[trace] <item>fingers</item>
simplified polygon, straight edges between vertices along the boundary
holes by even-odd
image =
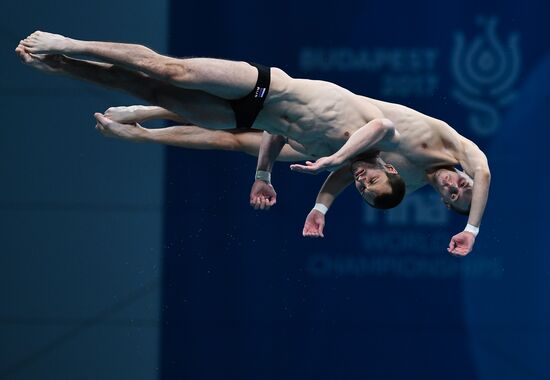
[[[270,208],[269,203],[269,199],[264,196],[260,196],[259,199],[259,209],[262,210],[267,210]]]
[[[306,222],[303,229],[302,233],[303,237],[310,237],[315,238],[319,237],[323,238],[324,237],[323,232],[324,225],[313,225],[309,223]]]
[[[469,252],[468,250],[460,249],[456,249],[450,252],[454,257],[462,257],[466,256]]]
[[[309,237],[313,238],[322,237],[317,230],[306,227],[305,226],[302,233],[303,237]]]
[[[289,166],[291,170],[294,171],[307,174],[317,174],[316,169],[312,168],[313,167],[297,164],[293,164]]]
[[[457,245],[457,242],[453,239],[452,239],[447,249],[450,254],[456,257],[462,257],[467,255],[471,250],[470,248]]]
[[[250,201],[250,205],[256,210],[269,210],[271,206],[275,205],[276,201],[276,199],[272,197],[268,197],[259,195],[261,196],[257,196],[251,197]]]
[[[449,244],[449,247],[447,248],[448,252],[452,252],[455,249],[456,245],[456,241],[453,239],[452,238]]]
[[[456,246],[456,242],[453,240],[451,240],[451,241],[448,248],[447,247],[447,251],[453,255],[454,257],[456,254],[455,250]]]
[[[294,171],[300,172],[304,172],[305,169],[307,169],[307,167],[303,165],[297,164],[291,164],[290,167],[291,170]]]
[[[303,237],[314,238],[323,237],[322,235],[315,231],[306,231],[304,232],[303,233]]]

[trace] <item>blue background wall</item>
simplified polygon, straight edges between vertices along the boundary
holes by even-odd
[[[3,118],[0,134],[0,379],[20,380],[53,379],[151,379],[157,376],[159,359],[164,156],[162,147],[133,144],[105,138],[94,129],[93,113],[112,106],[133,104],[138,101],[126,95],[74,80],[40,73],[21,64],[14,52],[17,42],[37,29],[60,33],[79,38],[139,42],[166,52],[168,1],[137,5],[129,0],[82,2],[59,0],[45,2],[32,0],[27,2],[3,2],[0,17],[0,108]],[[131,8],[133,17],[120,17]]]
[[[219,152],[195,152],[167,149],[162,367],[163,378],[294,379],[433,379],[550,379],[550,367],[543,362],[549,355],[548,294],[550,270],[544,247],[547,175],[544,159],[547,139],[543,110],[549,99],[548,13],[543,1],[524,4],[493,2],[364,2],[344,1],[336,3],[283,1],[272,4],[244,1],[231,3],[221,1],[198,4],[171,3],[171,53],[180,56],[205,56],[254,61],[280,67],[293,76],[330,80],[360,94],[405,104],[446,121],[488,153],[494,177],[490,201],[474,253],[462,260],[449,256],[445,249],[451,236],[461,230],[467,221],[448,212],[430,188],[411,195],[399,208],[385,213],[367,209],[352,191],[345,192],[327,216],[326,238],[321,241],[301,238],[301,227],[323,179],[289,172],[286,164],[277,165],[273,177],[280,197],[277,206],[267,213],[256,212],[246,205],[256,162],[248,156]]]

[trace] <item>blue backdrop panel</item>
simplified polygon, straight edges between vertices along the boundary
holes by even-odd
[[[167,149],[162,364],[162,378],[239,379],[401,379],[408,378],[489,379],[497,372],[501,379],[550,377],[541,359],[548,353],[548,308],[540,305],[549,287],[542,242],[546,209],[538,207],[547,180],[531,162],[542,156],[545,132],[541,129],[543,104],[548,104],[548,47],[540,40],[549,33],[544,16],[548,11],[541,2],[522,8],[513,3],[443,2],[429,1],[422,4],[348,1],[332,4],[283,1],[272,4],[244,1],[237,3],[218,1],[192,4],[173,2],[171,12],[171,51],[176,56],[203,56],[252,61],[282,68],[292,76],[332,81],[360,94],[402,103],[444,120],[488,152],[494,179],[488,211],[474,253],[460,261],[445,252],[450,238],[464,227],[466,220],[447,211],[431,188],[412,194],[397,209],[382,213],[366,207],[352,189],[345,192],[329,212],[324,240],[302,239],[301,228],[324,178],[291,173],[286,164],[277,164],[273,175],[280,202],[269,212],[256,212],[247,205],[256,160],[248,155],[224,152]]]

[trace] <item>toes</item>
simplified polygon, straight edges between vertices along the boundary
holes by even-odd
[[[94,113],[94,116],[100,125],[104,126],[110,122],[110,120],[106,118],[103,114],[99,113]]]
[[[16,53],[17,55],[23,63],[27,64],[32,62],[32,60],[31,56],[21,49],[16,49]]]

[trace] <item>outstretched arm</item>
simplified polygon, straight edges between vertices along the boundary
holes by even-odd
[[[471,205],[466,230],[452,237],[448,250],[452,254],[463,256],[469,253],[472,249],[477,236],[488,198],[491,177],[487,159],[484,153],[472,142],[468,140],[464,143],[464,159],[460,162],[466,173],[473,178],[473,185]]]
[[[272,135],[264,131],[263,134],[259,152],[255,180],[250,193],[250,205],[256,209],[267,210],[276,203],[276,193],[271,183],[271,173],[273,165],[287,140],[282,136],[276,135]]]
[[[314,162],[308,161],[305,165],[293,164],[290,168],[295,171],[311,174],[317,174],[323,170],[333,171],[350,162],[351,159],[362,153],[371,151],[390,150],[395,144],[398,136],[392,122],[388,119],[374,119],[356,131],[337,152],[330,156],[321,158]]]
[[[473,187],[471,208],[468,219],[468,224],[478,227],[480,226],[488,198],[491,176],[487,158],[485,155],[475,144],[471,143],[473,146],[469,147],[465,152],[466,162],[461,163],[467,174],[473,178]]]
[[[317,196],[315,205],[306,218],[306,219],[303,229],[303,236],[308,237],[324,237],[323,231],[325,224],[325,215],[328,210],[336,198],[349,184],[353,182],[353,178],[349,166],[345,166],[334,172],[330,173],[320,190]]]

